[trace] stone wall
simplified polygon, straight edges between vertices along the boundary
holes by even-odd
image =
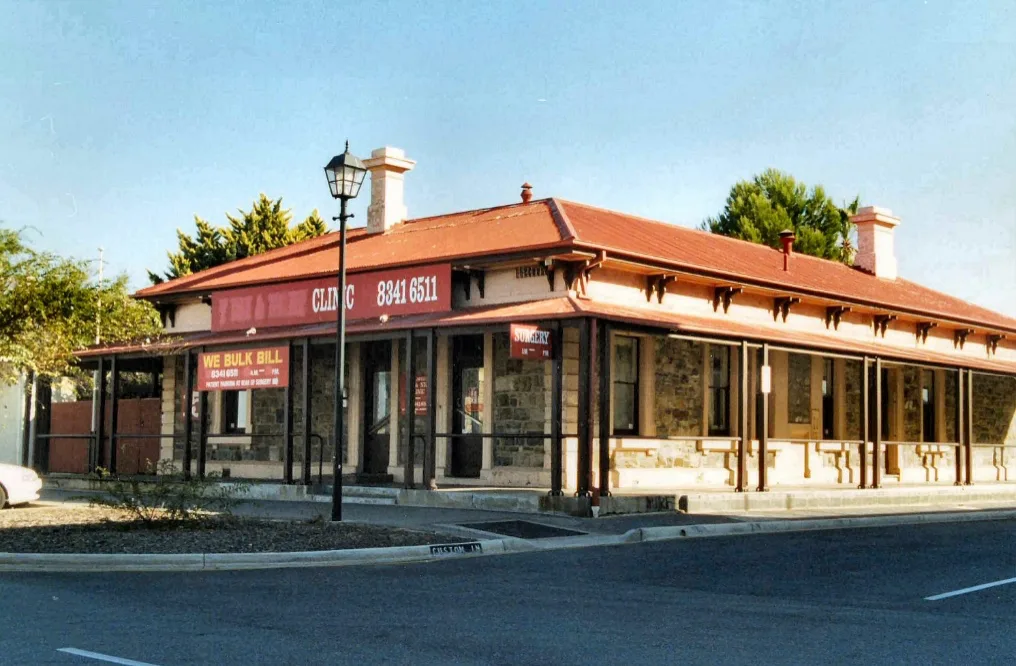
[[[903,366],[901,370],[903,374],[903,426],[898,435],[906,442],[921,442],[923,426],[922,416],[921,369],[913,366]]]
[[[705,433],[703,421],[704,389],[704,354],[703,345],[697,342],[660,337],[655,340],[655,411],[656,432],[658,437],[681,436],[699,436]]]
[[[544,434],[549,431],[549,416],[551,392],[548,361],[510,359],[510,342],[508,334],[496,332],[493,336],[493,431],[500,433]],[[548,440],[540,438],[507,438],[495,438],[493,445],[493,465],[500,466],[543,468]]]
[[[811,393],[812,359],[810,355],[790,353],[788,357],[788,412],[787,416],[789,424],[809,424],[811,420]]]
[[[946,371],[938,376],[944,375],[944,431],[939,439],[940,441],[951,442],[958,442],[958,437],[956,429],[957,423],[957,384],[958,380],[957,373],[952,371]]]
[[[651,449],[641,450],[617,449],[614,454],[613,469],[645,469],[658,468],[721,469],[730,466],[731,454],[714,451],[703,451],[696,441],[665,441]]]
[[[974,443],[1003,444],[1016,446],[1016,378],[991,375],[973,374],[973,433]]]

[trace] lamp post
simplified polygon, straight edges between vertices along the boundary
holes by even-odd
[[[333,157],[324,169],[332,197],[340,200],[340,215],[332,218],[340,223],[339,270],[336,311],[337,315],[336,361],[335,372],[333,485],[331,515],[331,521],[341,521],[342,517],[342,458],[344,437],[344,408],[346,400],[344,374],[345,353],[346,283],[345,251],[346,245],[346,221],[354,215],[347,212],[347,201],[357,196],[367,171],[362,161],[350,153],[347,140],[344,154]]]

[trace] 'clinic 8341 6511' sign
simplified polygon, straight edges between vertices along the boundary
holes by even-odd
[[[232,331],[334,321],[340,300],[335,277],[222,291],[212,294],[212,331]],[[440,264],[411,268],[348,275],[344,300],[348,319],[353,320],[373,318],[383,315],[393,316],[447,311],[451,309],[451,264]]]

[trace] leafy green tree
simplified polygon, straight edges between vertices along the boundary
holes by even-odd
[[[852,263],[855,250],[852,239],[853,226],[849,219],[859,208],[859,196],[843,208],[837,206],[826,194],[822,186],[815,186],[809,191],[805,184],[797,181],[790,175],[775,169],[768,169],[748,181],[740,181],[731,188],[723,211],[716,217],[709,217],[701,227],[715,233],[780,248],[779,232],[789,229],[795,232],[795,251],[848,264]]]
[[[292,215],[290,210],[282,208],[282,198],[272,200],[262,193],[253,203],[249,212],[239,209],[237,215],[227,214],[227,225],[217,227],[195,215],[196,232],[193,237],[178,229],[178,252],[168,252],[170,267],[163,275],[148,270],[149,279],[155,284],[226,263],[230,261],[255,255],[327,233],[327,227],[316,209],[303,222],[291,227]]]
[[[41,375],[56,375],[67,371],[74,360],[74,352],[94,344],[96,335],[105,343],[134,341],[157,336],[161,331],[159,316],[149,303],[131,298],[126,275],[99,284],[92,277],[87,262],[63,258],[51,253],[36,250],[29,246],[20,232],[0,226],[0,381],[12,381],[22,372],[31,371]]]

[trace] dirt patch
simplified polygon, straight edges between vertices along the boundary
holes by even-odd
[[[70,505],[59,506],[29,505],[0,511],[0,553],[87,553],[94,554],[286,552],[422,545],[460,542],[462,540],[434,533],[363,524],[343,523],[280,521],[219,517],[197,522],[178,523],[162,522],[150,527],[131,521],[126,514],[112,509]]]

